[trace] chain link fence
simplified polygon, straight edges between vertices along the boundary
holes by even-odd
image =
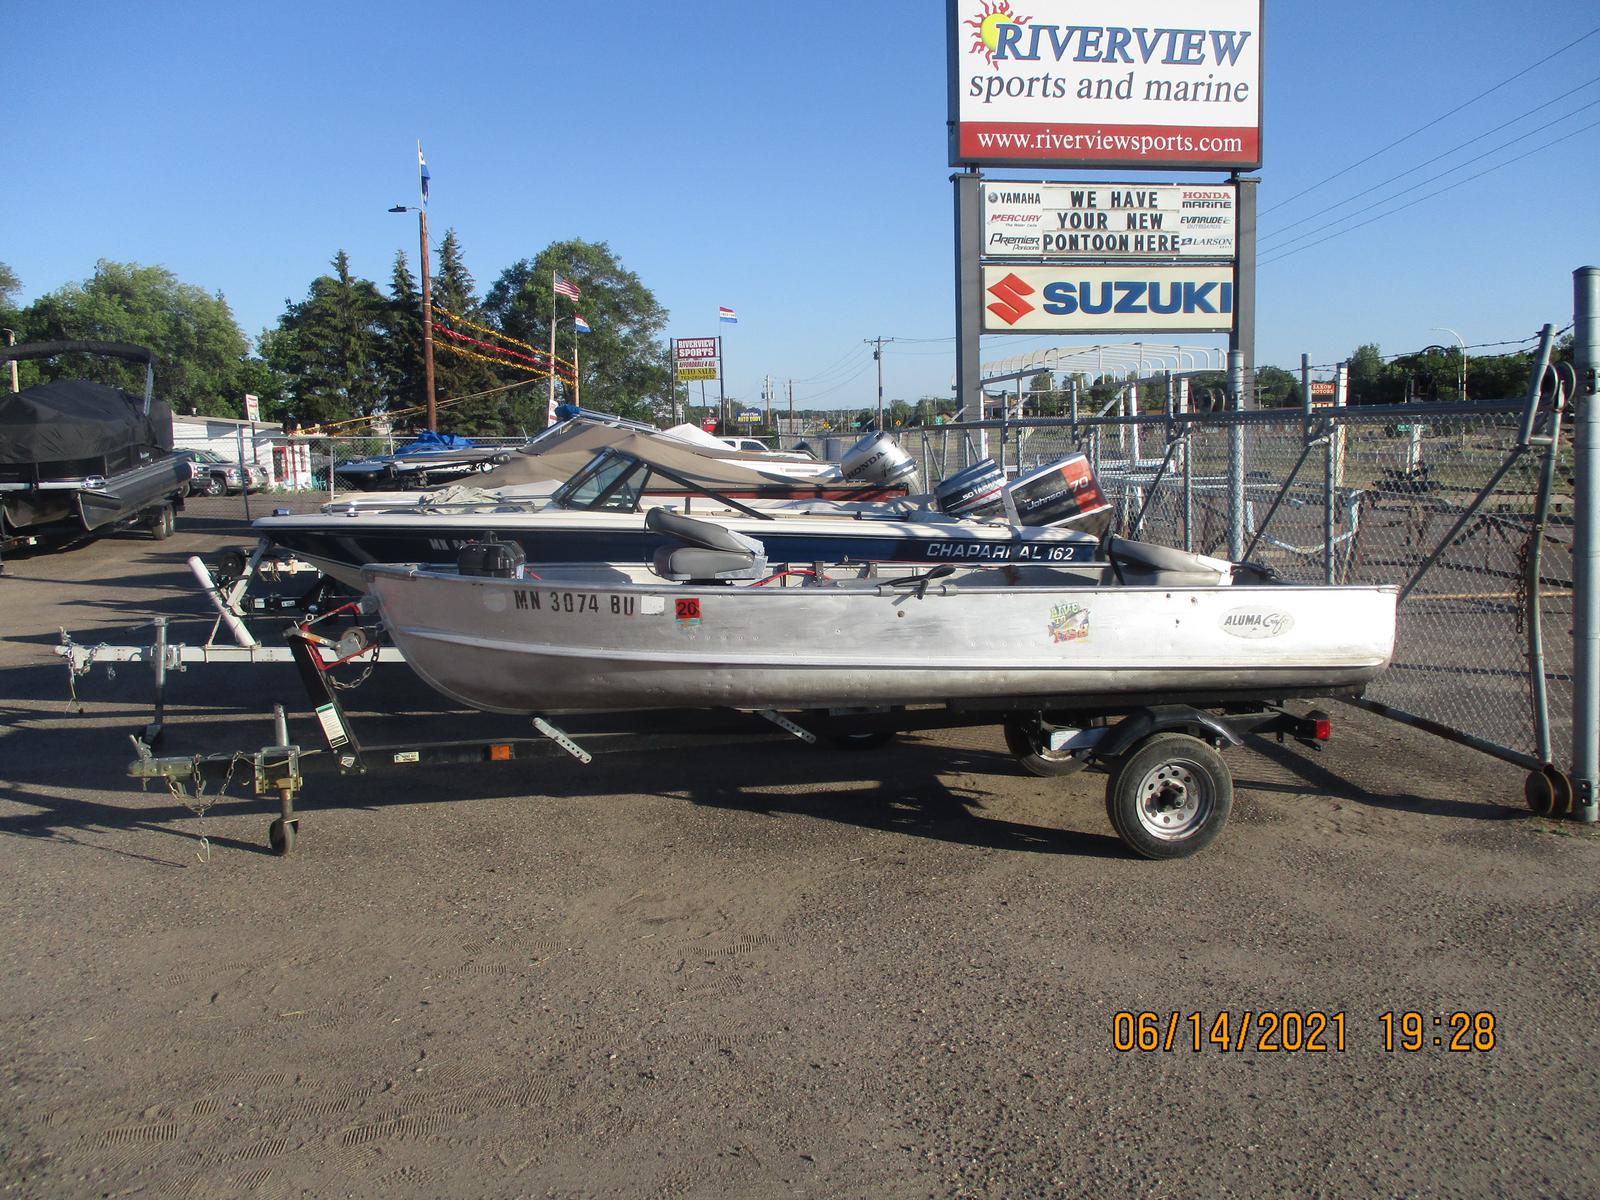
[[[1089,457],[1124,534],[1208,554],[1249,558],[1297,582],[1409,584],[1437,551],[1438,557],[1402,602],[1394,666],[1369,689],[1369,698],[1533,760],[1570,768],[1573,676],[1571,630],[1574,616],[1572,444],[1565,435],[1552,448],[1523,445],[1523,401],[1315,411],[1309,419],[1301,409],[1230,413],[1095,416],[934,427],[913,431],[902,440],[918,458],[929,486],[987,456],[1021,473],[1079,452]],[[1529,621],[1535,617],[1530,563],[1537,562],[1539,615],[1552,636],[1542,645],[1547,721],[1538,720]],[[1540,523],[1539,496],[1546,455],[1553,455],[1548,519]]]
[[[1408,584],[1436,551],[1438,558],[1402,603],[1395,662],[1368,691],[1369,698],[1520,755],[1570,768],[1573,676],[1571,630],[1574,621],[1572,444],[1565,435],[1549,450],[1522,445],[1523,404],[1510,402],[1319,410],[1308,420],[1303,410],[1090,416],[936,426],[899,432],[929,487],[987,456],[1020,473],[1081,452],[1089,457],[1123,534],[1208,554],[1250,558],[1297,582]],[[394,451],[390,438],[306,438],[287,443],[295,454],[264,491],[188,498],[186,517],[236,522],[281,508],[302,512],[360,490],[340,466]],[[1539,616],[1551,635],[1542,648],[1547,720],[1539,722],[1530,623],[1536,614],[1530,564],[1537,562]],[[1548,519],[1540,525],[1539,493],[1547,453],[1553,455]]]

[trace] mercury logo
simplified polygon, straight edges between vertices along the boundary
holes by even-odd
[[[989,311],[1008,325],[1013,325],[1036,308],[1021,297],[1034,294],[1034,289],[1012,273],[988,288],[989,294],[995,297],[997,302],[987,306]]]

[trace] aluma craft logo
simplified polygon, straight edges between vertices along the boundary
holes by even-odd
[[[1000,0],[997,4],[984,0],[977,15],[963,23],[974,30],[969,53],[983,55],[986,61],[998,72],[999,68],[994,55],[998,48],[1001,27],[1010,24],[1021,26],[1031,21],[1032,17],[1017,15],[1010,5],[1009,0]]]
[[[1275,638],[1287,633],[1294,625],[1293,616],[1288,612],[1264,608],[1240,608],[1229,611],[1223,618],[1221,624],[1224,632],[1235,637],[1251,639]]]

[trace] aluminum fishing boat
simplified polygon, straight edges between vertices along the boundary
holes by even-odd
[[[489,712],[538,713],[680,707],[803,709],[1005,699],[1022,708],[1061,707],[1063,697],[1162,693],[1176,702],[1197,694],[1277,696],[1360,688],[1390,662],[1395,636],[1395,588],[1302,586],[1271,582],[1256,568],[1121,539],[1107,538],[1104,555],[1083,563],[944,566],[901,576],[841,565],[775,566],[767,546],[726,527],[655,508],[647,518],[656,543],[650,564],[525,564],[516,543],[486,543],[467,551],[459,568],[371,564],[362,573],[386,628],[412,668],[437,691]]]

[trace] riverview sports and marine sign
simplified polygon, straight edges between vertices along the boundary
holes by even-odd
[[[983,270],[983,333],[1228,332],[1234,321],[1235,282],[1231,264],[1161,265],[1129,263],[1121,265],[1064,264],[1041,266],[984,265]]]
[[[1028,183],[989,181],[983,189],[983,256],[990,259],[1029,258],[1116,259],[1232,258],[1236,248],[1236,188],[1230,184]]]
[[[1024,165],[1067,168],[1118,167],[1249,170],[1261,165],[1262,0],[1120,0],[1115,4],[1087,4],[1080,0],[948,0],[951,166]]]

